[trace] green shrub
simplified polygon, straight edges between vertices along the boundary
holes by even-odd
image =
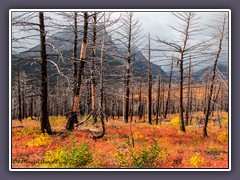
[[[45,155],[45,158],[44,158],[46,165],[46,167],[59,168],[78,168],[85,167],[87,164],[92,162],[93,160],[92,155],[90,151],[89,145],[81,143],[77,146],[76,145],[75,141],[74,140],[70,151],[68,147],[60,147],[55,150],[48,151]]]
[[[158,144],[154,144],[148,149],[143,149],[138,152],[134,149],[130,150],[130,152],[126,152],[122,153],[118,152],[117,154],[117,158],[119,163],[121,167],[129,167],[131,166],[135,168],[148,168],[155,167],[160,164],[164,162],[167,158],[167,154],[165,149],[161,148],[160,148]]]

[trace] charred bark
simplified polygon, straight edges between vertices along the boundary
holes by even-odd
[[[88,13],[86,12],[84,12],[84,22],[83,33],[82,46],[80,56],[80,66],[78,70],[78,79],[76,91],[74,98],[73,107],[69,117],[68,118],[66,126],[66,129],[71,131],[74,130],[74,123],[78,123],[77,114],[79,108],[80,100],[81,102],[82,87],[84,75],[84,66],[86,57],[87,39],[88,21]]]
[[[46,34],[44,22],[44,16],[43,12],[39,12],[40,30],[40,52],[41,62],[40,60],[41,68],[41,129],[42,133],[44,133],[53,134],[50,123],[49,119],[48,108],[48,86],[47,67],[47,63],[46,44]]]
[[[213,90],[214,85],[215,81],[216,72],[217,64],[222,48],[222,43],[224,35],[225,23],[227,17],[225,15],[223,22],[222,29],[221,27],[220,34],[218,47],[218,51],[215,58],[213,69],[211,82],[209,95],[208,97],[206,113],[204,126],[203,131],[203,137],[207,137],[208,136],[207,131],[207,127],[209,119],[211,105]]]
[[[149,35],[149,46],[148,53],[149,57],[148,64],[148,99],[147,106],[148,104],[147,108],[148,122],[150,124],[152,124],[152,82],[151,67],[150,58],[151,60],[150,54],[151,56],[150,51],[151,53],[150,44],[150,33]]]
[[[171,84],[172,78],[173,64],[173,59],[172,61],[170,73],[169,79],[168,90],[168,96],[167,97],[165,109],[164,118],[168,118],[167,117],[169,106],[170,102],[169,104],[171,93]]]

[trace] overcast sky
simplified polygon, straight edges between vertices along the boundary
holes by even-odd
[[[150,33],[152,38],[158,37],[162,39],[170,41],[174,41],[180,38],[178,33],[169,26],[179,27],[179,20],[169,12],[136,12],[135,11],[134,16],[139,19],[140,23],[142,24],[141,28],[142,30],[141,32],[142,36],[146,36],[149,32]],[[196,36],[195,37],[195,41],[200,41],[204,39],[210,38],[217,31],[213,29],[206,26],[209,25],[213,26],[217,23],[216,20],[217,20],[219,16],[219,12],[196,12],[196,14],[199,18],[198,23],[199,28],[203,29],[203,31]],[[55,19],[60,20],[62,19],[54,13],[48,13],[50,12],[46,13],[45,12],[45,17],[49,16]],[[39,39],[34,39],[36,40],[31,40],[28,45],[29,49],[30,48],[34,46],[39,43]],[[23,36],[28,35],[32,33],[36,33],[37,32],[20,31],[17,36]],[[21,14],[21,12],[13,12],[12,15],[13,17],[17,15]],[[120,14],[118,13],[114,13],[116,14],[112,17],[116,17]],[[17,28],[13,27],[13,32],[15,32]],[[17,50],[18,53],[21,50]],[[36,17],[36,21],[38,20]],[[55,30],[58,31],[58,29]]]

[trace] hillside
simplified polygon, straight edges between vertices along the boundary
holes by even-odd
[[[72,61],[71,59],[73,51],[73,34],[71,29],[64,29],[49,37],[46,40],[49,45],[47,45],[47,49],[48,59],[49,59],[56,63],[63,74],[69,76],[72,70]],[[107,35],[106,40],[107,44],[104,58],[104,62],[106,66],[105,73],[108,77],[113,72],[118,72],[119,75],[123,75],[124,71],[124,65],[125,61],[124,57],[126,57],[125,53],[120,45],[116,45],[112,40],[111,36]],[[37,73],[39,67],[40,45],[36,45],[36,46],[28,50],[12,56],[12,61],[13,77],[16,70],[16,65],[19,64],[22,66],[22,70],[26,73],[33,73],[32,69],[36,70]],[[137,49],[135,52],[135,61],[133,64],[133,57],[132,55],[131,63],[134,68],[135,72],[135,76],[139,76],[145,78],[147,77],[147,71],[148,67],[147,60],[144,56],[141,51]],[[151,66],[153,78],[159,75],[159,72],[163,76],[168,76],[161,68],[161,72],[158,65],[151,63]],[[57,73],[57,69],[52,63],[48,63],[49,74],[53,75]],[[77,51],[80,52],[81,42],[81,31],[82,27],[79,25],[78,40],[78,46]],[[91,44],[88,45],[86,60],[87,62],[91,62]],[[100,44],[101,42],[101,37],[97,35],[97,43]],[[100,56],[100,51],[98,48],[96,54],[99,59]],[[98,68],[99,62],[97,58],[96,62],[96,66]],[[80,54],[78,53],[78,59]],[[28,61],[25,60],[28,59]]]

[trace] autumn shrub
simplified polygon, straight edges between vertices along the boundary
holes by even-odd
[[[174,127],[178,127],[180,123],[179,117],[178,116],[174,117],[172,120],[171,118],[170,125]]]
[[[137,151],[134,149],[132,149],[128,152],[118,152],[117,155],[117,159],[121,167],[125,167],[144,168],[148,168],[155,167],[160,164],[165,163],[166,160],[168,155],[166,149],[162,148],[161,149],[157,143],[154,144],[149,147],[151,148],[145,148],[139,151]]]
[[[226,118],[223,117],[221,120],[222,127],[223,126],[228,126],[228,117]]]
[[[119,152],[118,150],[116,157],[117,161],[121,168],[128,168],[131,162],[131,156],[130,158],[129,152]]]
[[[208,152],[220,152],[223,150],[219,147],[213,146],[208,146],[205,151]]]
[[[192,157],[191,155],[190,161],[191,165],[195,166],[193,167],[198,167],[203,165],[205,163],[205,159],[202,157],[201,157],[199,152],[196,152]]]
[[[30,147],[35,146],[46,146],[52,143],[51,137],[47,134],[45,133],[40,134],[38,137],[37,137],[34,139],[33,139],[26,144]]]
[[[161,149],[157,143],[155,143],[148,149],[143,149],[138,153],[137,153],[134,151],[132,151],[131,155],[132,159],[132,163],[133,167],[138,168],[146,168],[155,167],[160,164],[163,163],[163,159],[165,162],[166,156],[167,154],[164,152],[162,148]]]
[[[59,147],[55,150],[51,150],[46,152],[45,157],[44,159],[46,163],[46,167],[57,168],[78,168],[85,167],[87,164],[92,162],[93,160],[92,155],[90,151],[90,148],[88,144],[81,143],[77,146],[75,141],[73,141],[72,145],[71,150],[66,146],[63,147]]]
[[[20,134],[24,135],[28,135],[39,134],[40,132],[39,128],[25,128],[23,129],[16,134],[16,135],[20,135]]]
[[[136,139],[142,139],[143,137],[143,135],[141,133],[137,132],[133,134],[135,140]]]
[[[222,143],[229,141],[228,140],[228,134],[225,130],[225,132],[223,132],[219,135],[217,136],[217,140]]]

